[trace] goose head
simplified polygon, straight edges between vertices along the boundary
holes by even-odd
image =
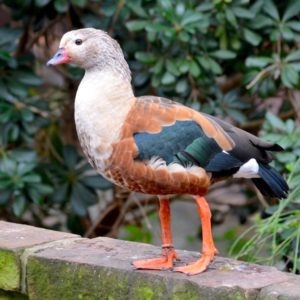
[[[121,48],[117,41],[112,38],[105,32],[101,30],[92,28],[86,28],[66,32],[60,40],[59,48],[52,58],[47,63],[48,66],[52,66],[69,63],[77,65],[87,71],[91,70],[104,71],[114,71],[122,74],[131,80],[130,71],[127,62],[126,62]]]

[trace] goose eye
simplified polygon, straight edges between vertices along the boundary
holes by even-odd
[[[75,42],[76,45],[81,45],[82,44],[82,40],[80,39],[76,39]]]

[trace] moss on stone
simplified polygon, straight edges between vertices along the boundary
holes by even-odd
[[[130,293],[128,299],[138,300],[141,299],[149,300],[160,299],[164,299],[168,295],[167,284],[168,283],[165,277],[159,276],[152,274],[148,273],[148,274],[137,272],[132,273]]]
[[[85,264],[68,263],[58,260],[50,260],[40,259],[36,257],[30,257],[27,266],[27,276],[28,294],[30,299],[41,299],[45,300],[49,299],[62,299],[66,300],[81,299],[85,300],[104,299],[126,299],[129,288],[129,277],[126,271],[102,267],[101,268]]]
[[[135,290],[134,295],[136,296],[133,296],[137,299],[151,300],[153,298],[154,294],[153,290],[151,288],[147,287],[136,287]]]
[[[215,299],[230,300],[252,300],[257,299],[258,290],[244,290],[239,287],[235,286],[231,287],[232,288],[226,287],[214,288],[210,290],[210,294],[211,296],[217,298]]]
[[[21,270],[20,269],[20,263],[18,258],[14,252],[5,250],[0,250],[0,288],[7,291],[14,291],[19,289],[20,285]]]
[[[0,300],[28,300],[28,297],[25,295],[19,293],[11,292],[4,291],[0,290]]]
[[[201,299],[199,293],[198,287],[195,285],[185,280],[182,281],[176,280],[173,285],[171,300],[196,300]]]

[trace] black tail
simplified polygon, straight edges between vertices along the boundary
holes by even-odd
[[[256,186],[264,196],[274,197],[279,199],[286,198],[288,194],[289,190],[289,188],[286,182],[282,177],[275,169],[268,165],[263,164],[259,164],[259,172],[260,178],[253,178],[252,180]]]

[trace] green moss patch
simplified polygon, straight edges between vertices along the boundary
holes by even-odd
[[[28,300],[28,297],[25,295],[18,293],[4,291],[0,290],[0,299],[3,300]]]
[[[5,250],[0,250],[0,289],[2,289],[8,291],[14,291],[19,289],[20,285],[21,269],[19,260],[15,254],[13,252]]]
[[[141,273],[135,270],[132,274],[130,293],[128,299],[136,300],[143,299],[147,300],[162,299],[166,298],[168,294],[167,287],[167,280],[160,276],[149,274]]]
[[[68,263],[60,260],[47,260],[34,257],[30,257],[27,266],[27,278],[28,294],[30,299],[41,299],[45,300],[60,299],[69,300],[82,299],[86,300],[103,299],[127,299],[129,287],[129,277],[126,271],[103,267],[101,268],[85,264]]]

